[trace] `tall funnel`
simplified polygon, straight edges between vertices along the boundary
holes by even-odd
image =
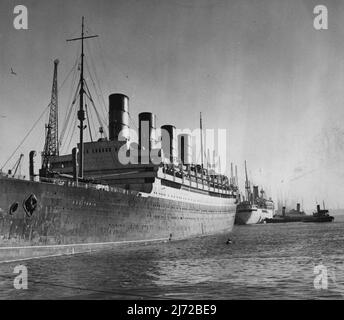
[[[156,116],[151,113],[145,112],[139,114],[139,142],[140,158],[140,162],[146,164],[150,162],[150,154],[151,150],[155,147],[156,141]]]
[[[181,162],[185,165],[190,165],[192,162],[192,142],[191,135],[189,134],[181,134],[179,135],[178,136],[178,152],[180,159]]]
[[[111,94],[109,97],[109,139],[112,141],[118,141],[119,138],[127,140],[129,139],[129,99],[126,95],[120,94]]]
[[[161,127],[161,148],[162,148],[165,159],[168,159],[170,163],[174,163],[176,161],[177,155],[177,147],[176,134],[176,130],[175,126],[171,125],[165,125]]]

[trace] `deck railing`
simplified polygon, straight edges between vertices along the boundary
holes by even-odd
[[[78,181],[78,182],[70,180],[59,179],[55,178],[48,178],[36,176],[31,180],[23,176],[13,176],[0,172],[0,175],[5,178],[17,180],[20,180],[36,182],[53,184],[63,186],[73,187],[77,188],[90,189],[102,191],[113,192],[127,194],[137,194],[139,191],[129,190],[104,184],[99,184],[89,183]]]

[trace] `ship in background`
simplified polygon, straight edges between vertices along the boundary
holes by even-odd
[[[109,138],[101,137],[98,141],[84,142],[84,133],[87,116],[86,98],[92,103],[84,76],[84,40],[94,36],[84,36],[84,20],[83,18],[81,38],[71,39],[81,41],[80,81],[78,88],[79,109],[77,115],[79,122],[79,142],[70,154],[63,155],[59,154],[58,129],[57,69],[58,61],[54,64],[54,77],[49,122],[46,128],[46,137],[42,160],[42,166],[37,176],[34,164],[35,152],[30,152],[30,180],[20,179],[2,172],[0,176],[0,262],[56,255],[80,253],[98,249],[111,248],[117,244],[172,240],[232,231],[238,195],[238,189],[227,176],[205,169],[202,164],[192,163],[192,154],[191,135],[187,134],[176,135],[176,128],[169,124],[161,127],[165,133],[160,148],[156,148],[156,116],[149,112],[139,113],[139,142],[135,144],[129,140],[129,98],[122,94],[110,94],[109,99]],[[150,158],[153,154],[163,158],[158,165]],[[131,159],[130,163],[124,164],[122,158],[123,154]],[[202,119],[200,122],[202,135]]]
[[[305,218],[301,221],[306,222],[332,222],[334,219],[334,217],[329,215],[329,210],[326,209],[324,201],[323,202],[323,209],[321,209],[319,204],[317,204],[317,208],[316,212],[313,212],[312,216],[305,216]]]
[[[323,209],[321,209],[319,204],[317,204],[317,211],[311,215],[307,215],[305,211],[301,207],[300,203],[296,203],[296,209],[286,210],[286,206],[282,206],[282,210],[281,214],[277,214],[272,218],[265,219],[267,223],[279,223],[302,222],[332,222],[334,219],[334,217],[329,215],[329,210],[326,210],[324,200],[323,203]]]
[[[301,209],[301,207],[300,203],[296,203],[296,209],[292,209],[288,210],[287,209],[285,204],[284,206],[282,201],[278,201],[278,205],[279,207],[276,213],[273,218],[267,218],[266,221],[268,223],[280,223],[297,222],[301,222],[307,216],[303,209]]]
[[[265,223],[265,220],[273,217],[274,213],[274,203],[271,198],[266,200],[265,193],[263,189],[260,190],[260,196],[258,186],[254,185],[253,187],[253,191],[252,193],[250,182],[248,179],[246,160],[245,162],[245,185],[246,197],[237,205],[235,223],[239,225],[254,224]]]

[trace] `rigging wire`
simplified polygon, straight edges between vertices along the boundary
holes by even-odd
[[[95,124],[95,120],[94,122],[92,112],[90,112],[90,119],[94,133],[96,134],[94,135],[98,135],[99,132],[100,134],[100,130],[98,127],[98,131]]]
[[[77,67],[79,60],[78,56],[73,67],[74,69],[74,71],[72,79],[72,83],[70,92],[68,100],[67,99],[69,107],[75,99],[75,91],[74,89],[77,83]],[[63,122],[63,128],[60,134],[59,143],[61,147],[62,143],[62,142],[65,129],[68,117],[69,118],[70,111],[68,110],[67,109],[65,116],[65,118]],[[73,98],[73,94],[74,92],[74,96]],[[77,87],[76,90],[78,89]]]
[[[49,104],[44,110],[40,116],[36,121],[34,124],[25,136],[17,147],[6,161],[2,166],[0,170],[1,172],[3,169],[16,153],[26,140],[27,138],[31,133],[42,118],[50,107],[50,102]]]
[[[101,41],[99,36],[98,38],[95,39],[95,41],[97,45],[99,50],[98,50],[104,71],[106,73],[108,70],[105,63],[105,59],[103,55],[104,50],[103,49],[101,45]],[[90,32],[93,33],[93,30],[87,25],[86,24],[87,30],[88,28]],[[106,84],[108,91],[110,91],[108,86]],[[104,98],[104,95],[101,96]],[[106,108],[106,103],[104,103],[105,105]]]
[[[85,87],[87,91],[88,92],[85,92],[87,97],[91,103],[93,107],[95,112],[100,126],[103,127],[104,127],[104,125],[99,113],[97,109],[91,96],[91,95],[90,91],[86,82],[85,83]],[[106,134],[104,131],[104,135],[106,138]]]
[[[101,93],[99,93],[93,77],[92,74],[91,69],[87,61],[86,62],[86,69],[87,69],[96,95],[99,103],[102,107],[101,109],[103,114],[104,119],[106,119],[106,107],[104,99],[101,88],[100,89],[100,85],[98,82],[98,86]],[[99,96],[103,98],[101,99],[99,99]],[[94,71],[95,75],[97,74]],[[93,69],[95,69],[94,67]]]
[[[101,88],[99,79],[97,75],[96,69],[93,57],[90,50],[88,43],[86,43],[86,47],[88,52],[89,52],[91,62],[99,89],[102,94],[102,90]],[[99,38],[98,38],[94,40],[97,44],[99,50],[98,50],[100,55],[100,59],[103,65],[104,70],[106,71],[107,69],[104,61],[103,50],[101,44],[101,42]],[[129,119],[134,128],[138,133],[138,126],[133,118],[132,118],[129,113]],[[101,96],[103,104],[105,110],[105,114],[107,113],[107,109],[106,104],[104,100],[104,96],[103,94],[99,95]],[[91,80],[94,87],[96,88],[95,81],[93,80],[91,72],[89,70]],[[92,34],[93,30],[87,25],[86,26],[86,27]],[[88,66],[87,62],[86,60],[87,68]],[[106,120],[106,115],[105,118]]]
[[[67,106],[68,104],[70,109],[66,108],[65,118],[63,122],[63,126],[61,132],[60,131],[59,144],[60,150],[62,150],[64,146],[63,144],[65,132],[66,132],[67,128],[73,108],[75,103],[77,92],[79,88],[79,82],[77,79],[78,74],[80,57],[81,53],[80,54],[81,49],[80,48],[76,51],[74,66],[73,64],[72,70],[74,70],[70,88],[69,98],[67,100]]]
[[[59,143],[62,148],[63,141],[65,132],[68,125],[68,122],[70,118],[71,108],[73,108],[76,99],[76,95],[79,88],[79,82],[77,79],[79,62],[80,58],[80,50],[78,50],[75,58],[75,62],[73,66],[74,70],[73,76],[71,84],[69,98],[67,101],[70,109],[67,108],[64,121],[63,123],[63,127],[60,134]]]
[[[86,60],[87,69],[88,68],[91,79],[92,80],[95,91],[98,91],[99,89],[99,93],[97,96],[98,99],[103,108],[103,111],[106,119],[106,117],[107,109],[101,84],[100,83],[98,75],[96,66],[94,60],[93,56],[88,43],[86,43],[86,49],[89,54],[90,58],[91,66],[93,68],[93,72],[95,77],[95,79],[98,85],[98,90],[92,76],[91,67],[90,69]]]
[[[93,120],[93,116],[91,111],[90,109],[89,113],[87,109],[88,114],[87,112],[87,114],[89,126],[89,128],[91,128],[90,123],[90,122],[92,123],[92,127],[93,131],[95,134],[96,135],[97,135],[99,131],[96,128],[95,124]],[[91,103],[91,106],[93,106],[92,102],[90,99]],[[102,127],[102,124],[100,124],[100,127]],[[88,99],[87,93],[86,96]],[[91,131],[90,134],[91,136]]]
[[[80,83],[79,83],[75,92],[73,100],[68,112],[68,114],[67,114],[63,129],[61,132],[60,138],[60,142],[61,146],[63,141],[64,141],[64,137],[68,126],[69,122],[74,106],[77,101],[78,96],[78,92],[80,85]],[[68,131],[69,133],[70,131],[70,127]],[[67,138],[69,134],[68,132],[67,136]]]
[[[90,122],[90,118],[88,110],[88,107],[86,103],[85,105],[86,117],[88,125],[90,139],[92,143],[93,141],[93,139],[91,129]]]
[[[71,124],[68,129],[67,136],[68,137],[70,137],[69,144],[68,142],[68,146],[65,150],[66,153],[67,151],[68,149],[69,151],[69,147],[71,143],[71,141],[74,135],[75,131],[71,129],[74,127],[74,123],[76,122],[76,113],[73,113],[72,118]]]
[[[78,92],[80,85],[80,83],[77,78],[77,74],[79,62],[80,61],[79,52],[78,53],[72,70],[74,70],[73,77],[73,83],[71,92],[70,96],[72,96],[73,89],[77,82],[77,87],[75,91],[74,98],[69,109],[66,114],[64,121],[64,125],[62,130],[60,136],[59,142],[62,150],[66,145],[64,142],[65,136],[67,131],[67,136],[69,136],[72,127],[74,126],[75,116],[70,123],[71,114],[74,109],[75,103],[77,98]],[[90,93],[89,88],[87,88],[89,94],[89,98],[96,113],[100,126],[104,127],[104,122],[101,118],[95,105]],[[86,60],[86,62],[89,74],[94,86],[96,93],[98,93],[92,74]],[[70,139],[68,145],[67,149],[69,149],[72,139]],[[87,117],[89,118],[91,115],[88,109]],[[87,120],[89,124],[89,129],[91,129],[89,120]],[[92,141],[92,134],[90,131],[90,137]],[[91,53],[90,55],[91,59],[92,57]],[[92,121],[93,126],[94,128],[94,124]],[[70,97],[69,102],[71,100],[71,98]]]
[[[71,69],[62,83],[58,88],[59,90],[62,89],[62,88],[70,76],[72,72],[76,66],[78,61],[77,60]]]
[[[102,93],[102,91],[99,79],[97,75],[95,64],[88,43],[86,43],[86,49],[90,57],[91,65],[93,68],[93,72],[95,76],[96,81],[98,85],[99,90],[97,87],[95,81],[92,75],[91,68],[86,59],[86,62],[85,62],[88,73],[93,86],[95,92],[97,96],[99,103],[104,108],[101,108],[103,115],[106,120],[106,115],[107,111],[106,110],[106,105],[104,99],[104,95],[98,93],[98,90]],[[87,91],[86,94],[91,102],[92,105],[96,113],[99,122],[102,127],[103,126],[103,122],[92,98],[91,95],[89,88],[86,81],[85,82],[85,87]],[[111,156],[113,162],[116,163],[116,158],[112,151],[111,153],[110,152]],[[106,126],[104,127],[108,128],[108,124],[105,120]],[[106,131],[104,131],[104,135],[106,138]],[[102,99],[103,100],[99,100],[99,95]]]
[[[42,113],[31,128],[28,132],[24,137],[20,143],[10,156],[5,162],[2,166],[0,170],[2,171],[7,164],[13,157],[19,149],[24,143],[28,137],[32,132],[50,107],[51,103],[50,101],[49,103]],[[61,90],[64,86],[66,82],[70,76],[72,72],[73,68],[72,68],[67,75],[60,86],[59,85],[58,90]]]

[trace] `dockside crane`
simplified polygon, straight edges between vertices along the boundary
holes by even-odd
[[[54,62],[54,69],[52,90],[51,95],[51,99],[49,107],[50,111],[49,116],[49,122],[46,126],[46,135],[44,149],[42,155],[42,167],[40,171],[40,177],[49,177],[50,158],[53,156],[59,156],[58,129],[58,95],[57,76],[57,72],[59,60],[55,59]]]

